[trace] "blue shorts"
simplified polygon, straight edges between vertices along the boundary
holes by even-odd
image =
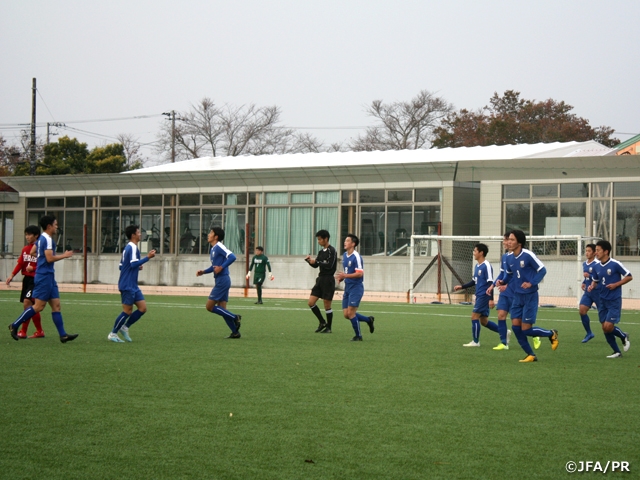
[[[484,317],[488,317],[490,312],[489,303],[492,297],[485,295],[476,296],[475,304],[473,310],[474,313],[477,313]]]
[[[591,292],[585,291],[584,291],[583,295],[580,301],[580,305],[584,305],[588,307],[590,307],[594,304],[598,305],[599,301],[599,295],[595,290]]]
[[[215,301],[222,302],[227,302],[229,297],[229,290],[231,286],[231,280],[229,275],[223,275],[215,278],[215,285],[210,294],[208,298]]]
[[[133,305],[138,302],[144,300],[144,296],[139,288],[136,290],[131,290],[121,291],[121,303],[124,305]]]
[[[342,304],[342,308],[345,309],[349,307],[358,307],[364,293],[364,286],[361,282],[360,284],[355,284],[347,285],[344,292],[343,297]]]
[[[621,298],[613,300],[607,300],[599,299],[598,303],[597,303],[599,319],[600,323],[609,322],[615,324],[619,323],[621,315],[622,299]]]
[[[513,301],[510,314],[512,319],[520,319],[522,323],[533,324],[535,323],[538,309],[539,299],[538,291],[526,294],[514,293]]]
[[[513,296],[508,296],[504,294],[506,293],[502,293],[499,297],[498,303],[496,307],[498,311],[502,310],[508,313],[510,312],[512,303],[513,301]]]
[[[32,295],[33,298],[46,302],[52,299],[56,299],[60,298],[57,282],[56,281],[54,275],[44,275],[40,276],[36,275],[35,280],[35,284]]]

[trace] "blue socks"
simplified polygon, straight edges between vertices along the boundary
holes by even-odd
[[[140,310],[136,310],[136,311],[132,313],[128,320],[126,322],[126,327],[128,328],[138,321],[146,312],[141,312]]]
[[[613,333],[605,333],[605,337],[608,343],[612,348],[615,353],[621,353],[616,341],[616,335]]]
[[[350,320],[356,336],[360,337],[362,336],[360,328],[358,316],[360,314],[356,314],[356,316],[351,319]],[[369,319],[365,320],[368,321],[368,320]]]
[[[624,341],[626,339],[626,335],[619,327],[615,326],[612,332],[613,335],[619,338]]]
[[[480,329],[480,320],[472,320],[472,334],[473,340],[475,343],[479,343]]]
[[[554,331],[540,328],[541,327],[533,327],[525,331],[523,331],[523,334],[527,336],[538,337],[549,337],[553,336]]]
[[[124,324],[129,317],[125,312],[121,312],[117,318],[116,318],[112,332],[112,333],[117,334]]]
[[[587,334],[591,334],[592,332],[590,326],[590,319],[588,315],[586,314],[584,315],[580,315],[581,320],[584,328]]]
[[[529,355],[535,356],[531,347],[528,341],[527,337],[523,332],[521,326],[516,325],[512,325],[512,330],[517,339],[519,344],[524,351]]]
[[[27,309],[23,311],[21,315],[12,323],[13,327],[18,328],[25,322],[35,316],[37,312],[34,310],[33,306],[32,306]]]
[[[505,344],[506,346],[507,342],[507,329],[506,320],[498,320],[498,332],[500,337],[501,343]]]
[[[211,311],[213,313],[222,316],[225,321],[233,333],[238,333],[235,323],[236,315],[219,306],[214,306]]]
[[[483,325],[487,328],[494,332],[499,333],[499,328],[497,324],[491,321],[488,321],[486,325]]]
[[[52,312],[52,319],[57,329],[60,336],[63,337],[67,335],[65,330],[64,328],[62,316],[60,312]]]

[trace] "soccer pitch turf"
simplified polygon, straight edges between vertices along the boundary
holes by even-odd
[[[632,348],[620,359],[612,359],[594,310],[590,315],[596,339],[581,345],[584,332],[576,310],[540,309],[538,326],[559,330],[559,348],[554,352],[545,338],[534,364],[518,363],[524,354],[513,337],[510,351],[492,351],[499,342],[496,334],[483,328],[480,348],[462,348],[470,339],[470,306],[365,303],[360,313],[376,316],[374,335],[363,325],[364,342],[348,342],[354,333],[336,301],[333,334],[315,334],[317,322],[303,300],[266,299],[264,305],[256,306],[253,299],[231,298],[228,309],[243,316],[240,340],[226,340],[229,330],[221,317],[205,312],[206,297],[147,297],[148,313],[130,330],[134,343],[114,344],[106,339],[120,308],[118,295],[62,294],[62,310],[67,332],[81,334],[75,342],[59,343],[48,306],[42,317],[47,338],[13,341],[5,328],[23,310],[16,291],[0,293],[4,334],[0,337],[1,379],[0,478],[122,479],[189,478],[269,479],[556,478],[566,476],[565,464],[570,461],[628,461],[632,473],[640,468],[639,400],[640,316],[637,311],[624,311],[621,327],[630,334]],[[635,473],[613,474],[627,478]]]

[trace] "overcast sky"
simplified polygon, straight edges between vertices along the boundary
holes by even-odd
[[[525,99],[561,99],[574,106],[576,114],[588,119],[592,126],[610,125],[622,141],[640,132],[640,62],[638,46],[639,1],[537,0],[532,2],[496,1],[383,1],[185,0],[179,1],[95,0],[5,0],[0,8],[0,43],[3,72],[0,82],[0,135],[13,142],[19,131],[9,125],[31,122],[31,78],[37,78],[37,123],[62,122],[93,135],[59,128],[55,130],[94,145],[113,142],[118,133],[134,134],[143,144],[155,141],[163,111],[185,111],[205,96],[217,103],[271,105],[281,106],[283,124],[293,127],[315,127],[310,132],[326,142],[345,141],[363,131],[343,127],[360,127],[372,124],[364,109],[373,100],[408,100],[423,89],[436,92],[458,108],[475,109],[486,105],[494,91],[519,90]],[[80,123],[74,121],[135,117],[157,115],[146,119]],[[156,163],[151,145],[143,153]]]

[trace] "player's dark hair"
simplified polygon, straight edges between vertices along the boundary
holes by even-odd
[[[482,243],[479,243],[475,245],[475,248],[480,252],[482,252],[484,257],[486,257],[488,253],[489,250],[487,245]]]
[[[329,239],[330,239],[330,234],[327,230],[323,229],[321,230],[319,230],[316,234],[316,238]]]
[[[516,240],[524,249],[526,242],[526,237],[525,233],[521,230],[514,230],[510,231],[510,235],[513,234],[516,239]]]
[[[137,225],[130,225],[125,228],[125,235],[128,240],[131,240],[131,237],[136,234],[140,227]]]
[[[41,228],[35,225],[30,225],[25,228],[24,233],[38,236],[41,234]]]
[[[510,236],[510,232],[505,232],[507,233],[504,233],[503,237],[504,239],[508,239]]]
[[[225,236],[225,230],[220,227],[212,227],[211,230],[214,234],[214,235],[218,237],[218,241],[222,242],[224,240]]]
[[[590,243],[585,246],[585,250],[586,248],[590,248],[593,251],[595,252],[596,244]]]
[[[41,218],[39,222],[41,227],[43,231],[46,230],[49,225],[54,225],[52,224],[56,221],[56,217],[52,215],[46,215],[42,217]]]
[[[345,238],[350,238],[354,244],[354,245],[356,248],[359,244],[359,240],[357,236],[354,234],[350,233],[348,234],[347,234]]]
[[[603,251],[607,251],[609,255],[610,255],[612,248],[612,246],[610,242],[605,240],[601,240],[596,243],[596,246],[600,246],[601,247]]]
[[[262,246],[258,246],[257,245],[256,250],[258,250],[262,252],[264,252],[264,248]]]

